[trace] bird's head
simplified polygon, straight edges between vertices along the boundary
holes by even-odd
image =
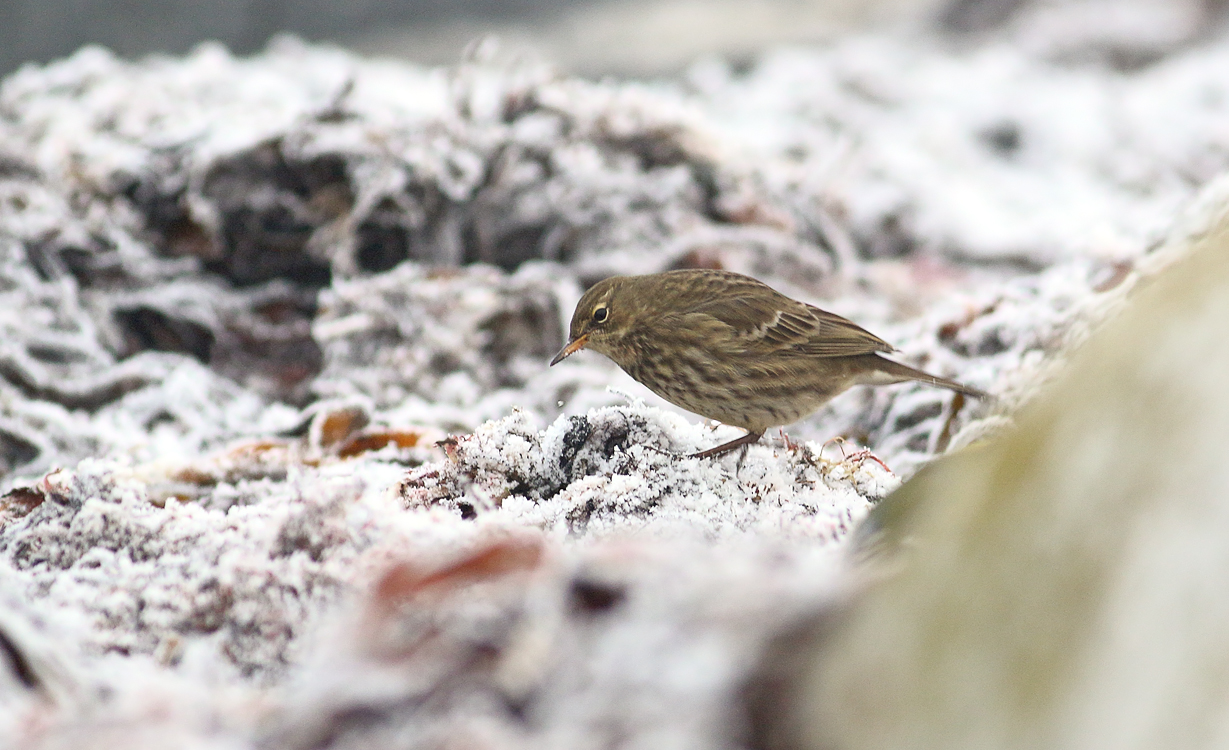
[[[628,293],[628,277],[610,277],[594,285],[586,292],[578,303],[570,324],[569,341],[551,361],[552,366],[583,348],[589,348],[617,360],[612,354],[618,350],[620,343],[632,325],[636,310],[634,295]]]

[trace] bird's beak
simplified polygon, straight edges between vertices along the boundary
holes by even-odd
[[[564,347],[559,352],[550,362],[550,366],[554,366],[569,356],[583,348],[587,345],[588,334],[585,334],[571,341]]]

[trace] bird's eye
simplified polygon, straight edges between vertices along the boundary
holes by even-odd
[[[604,323],[608,317],[608,307],[602,306],[595,309],[592,315],[592,320],[596,323]]]

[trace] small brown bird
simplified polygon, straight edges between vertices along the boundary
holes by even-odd
[[[715,455],[756,442],[765,430],[803,418],[855,384],[882,385],[917,380],[978,398],[988,395],[979,390],[884,358],[878,353],[895,351],[891,345],[844,318],[790,298],[755,279],[735,273],[712,270],[681,270],[656,274],[607,278],[591,287],[579,301],[570,324],[570,342],[550,361],[552,366],[584,347],[609,357],[629,375],[666,400],[696,414],[748,430],[745,436],[698,453],[696,458]]]

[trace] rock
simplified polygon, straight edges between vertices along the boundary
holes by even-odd
[[[845,615],[824,624],[822,643],[809,649],[810,672],[800,680],[802,741],[787,746],[825,748],[1217,748],[1229,743],[1227,646],[1229,571],[1229,476],[1224,459],[1229,403],[1224,374],[1229,371],[1229,216],[1223,182],[1212,193],[1212,217],[1170,253],[1189,256],[1138,291],[1128,307],[1073,356],[1070,367],[1037,402],[1021,411],[1011,432],[933,464],[883,502],[868,525],[872,565],[882,576],[851,602]]]

